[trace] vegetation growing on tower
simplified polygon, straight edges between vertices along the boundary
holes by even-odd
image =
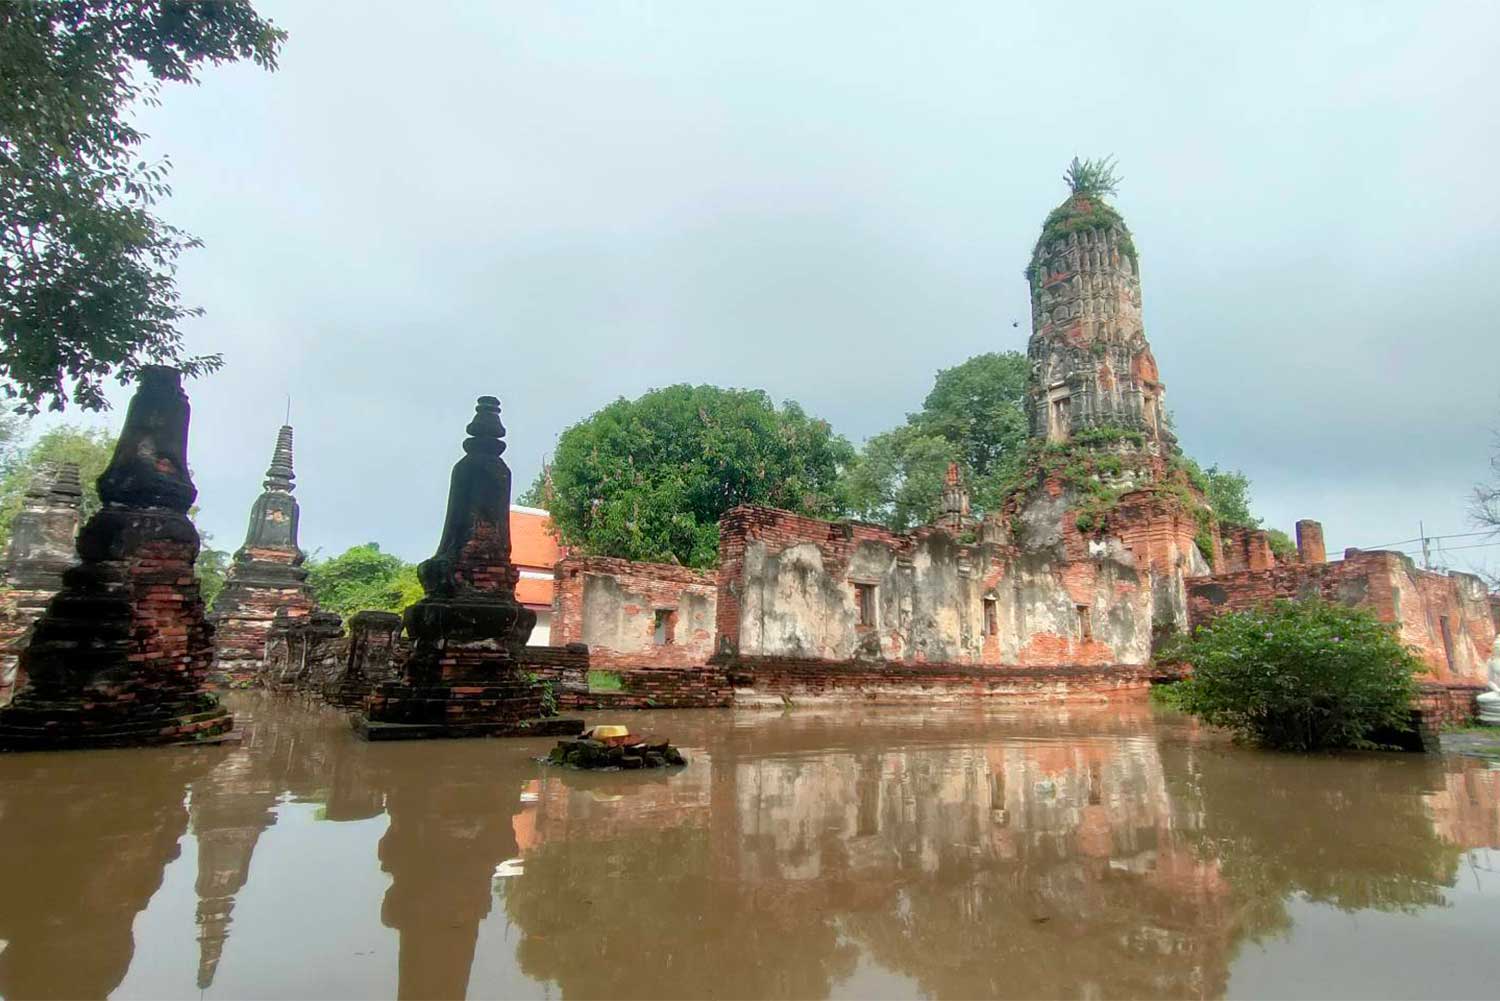
[[[1134,263],[1139,259],[1128,228],[1120,213],[1104,201],[1104,197],[1114,195],[1121,180],[1116,173],[1113,158],[1081,160],[1075,156],[1063,177],[1070,190],[1070,197],[1047,216],[1024,276],[1034,285],[1043,277],[1039,266],[1045,249],[1057,240],[1085,230],[1116,231],[1120,251]]]

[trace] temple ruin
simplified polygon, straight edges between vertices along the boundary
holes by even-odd
[[[253,682],[264,659],[267,635],[279,610],[293,617],[308,615],[316,606],[302,566],[305,556],[298,546],[299,505],[294,497],[293,428],[281,426],[262,491],[252,507],[245,542],[235,554],[209,619],[215,627],[215,659],[210,681],[221,687],[244,687]]]
[[[36,622],[18,665],[27,682],[0,713],[0,749],[20,750],[204,742],[222,739],[232,728],[232,717],[204,687],[212,657],[212,636],[193,569],[201,541],[187,513],[197,494],[189,474],[187,448],[190,407],[177,369],[150,365],[143,369],[111,462],[97,483],[103,508],[91,517],[77,538],[78,563],[62,573],[62,588]]]
[[[1229,608],[1312,594],[1372,609],[1420,650],[1430,669],[1422,695],[1427,711],[1456,718],[1478,689],[1500,612],[1477,578],[1419,570],[1401,554],[1349,552],[1344,561],[1328,563],[1321,524],[1299,521],[1297,553],[1276,555],[1266,530],[1221,525],[1166,419],[1165,387],[1144,330],[1139,262],[1129,228],[1101,191],[1082,185],[1047,217],[1025,272],[1031,295],[1030,376],[1026,400],[1030,437],[1011,488],[999,509],[974,517],[958,466],[948,469],[935,522],[901,534],[873,524],[827,521],[764,507],[736,507],[721,518],[719,562],[713,573],[575,555],[555,568],[554,639],[587,645],[590,686],[602,670],[613,677],[614,691],[592,691],[562,667],[552,673],[570,697],[610,705],[719,704],[727,685],[736,705],[840,699],[903,701],[910,698],[1103,698],[1142,691],[1166,669],[1152,661],[1161,641]],[[707,609],[713,629],[697,627]]]
[[[76,561],[75,541],[79,526],[82,491],[77,463],[64,463],[37,476],[27,490],[22,507],[11,522],[11,538],[3,570],[3,586],[0,590],[0,705],[7,704],[22,679],[18,677],[19,655],[30,637],[30,628],[62,585],[62,573]]]

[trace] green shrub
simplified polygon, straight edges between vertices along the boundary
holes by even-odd
[[[1302,751],[1375,746],[1369,738],[1380,728],[1406,729],[1416,689],[1414,675],[1424,669],[1415,655],[1401,643],[1394,629],[1364,610],[1318,601],[1280,601],[1256,610],[1226,614],[1203,626],[1171,652],[1174,657],[1192,665],[1192,677],[1175,687],[1177,707],[1266,747]]]

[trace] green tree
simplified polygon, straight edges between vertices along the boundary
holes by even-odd
[[[82,521],[86,521],[101,507],[95,483],[111,460],[117,441],[115,434],[102,429],[65,425],[46,430],[32,446],[21,450],[0,480],[0,553],[9,543],[10,523],[23,506],[25,493],[35,478],[48,468],[64,462],[77,462],[83,490],[81,505]]]
[[[126,118],[134,103],[157,104],[162,82],[194,82],[199,66],[249,59],[272,70],[285,33],[258,16],[246,0],[131,0],[3,0],[0,9],[0,187],[0,388],[23,409],[34,413],[43,402],[60,410],[69,398],[89,410],[105,406],[100,382],[112,373],[126,378],[147,360],[173,363],[193,375],[219,366],[219,356],[183,357],[179,322],[201,311],[182,305],[175,283],[176,258],[199,241],[154,216],[152,206],[169,192],[166,162],[148,163],[138,157],[144,136]]]
[[[812,418],[791,401],[776,409],[765,392],[680,385],[652,391],[635,400],[619,399],[562,433],[552,465],[552,518],[564,543],[596,554],[705,567],[716,562],[719,517],[738,504],[764,504],[822,517],[837,517],[845,509],[838,493],[840,474],[853,457],[853,449],[823,421]]]
[[[1251,513],[1250,504],[1250,482],[1248,476],[1239,470],[1222,470],[1216,464],[1204,470],[1207,498],[1221,525],[1231,526],[1260,527],[1262,520]]]
[[[215,599],[223,589],[231,555],[223,550],[213,548],[208,544],[210,537],[206,534],[201,533],[203,543],[194,567],[194,571],[200,587],[200,593],[206,607],[211,608]]]
[[[943,480],[950,462],[959,463],[977,512],[996,508],[1003,499],[1005,487],[1030,433],[1025,411],[1028,367],[1025,357],[1016,351],[978,355],[955,367],[939,371],[920,412],[909,415],[902,426],[869,439],[845,478],[845,492],[854,514],[900,531],[931,521],[937,514]]]
[[[1414,676],[1424,669],[1418,658],[1402,643],[1393,628],[1365,610],[1318,600],[1276,602],[1258,609],[1225,614],[1202,626],[1170,654],[1192,666],[1192,677],[1176,686],[1174,700],[1178,707],[1214,725],[1225,727],[1268,748],[1302,751],[1368,746],[1376,730],[1405,729],[1416,690]]]
[[[415,566],[392,554],[381,552],[378,544],[372,542],[350,548],[340,555],[324,560],[308,560],[308,582],[321,608],[335,612],[347,619],[359,610],[374,610],[398,612],[423,597]]]

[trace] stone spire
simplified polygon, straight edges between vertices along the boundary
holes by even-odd
[[[285,551],[293,556],[290,560],[276,559],[272,561],[298,566],[305,558],[298,548],[297,537],[300,508],[293,496],[295,474],[293,470],[292,427],[283,425],[279,430],[273,456],[263,483],[263,492],[253,506],[243,551],[257,549]]]
[[[0,594],[0,705],[7,703],[21,679],[17,672],[20,648],[27,641],[27,632],[62,585],[62,574],[75,560],[75,540],[79,526],[82,491],[77,464],[69,462],[45,470],[35,477],[24,496],[23,507],[11,522],[11,539],[3,567],[4,592]]]
[[[212,629],[206,621],[193,570],[200,538],[186,513],[197,494],[188,472],[186,451],[190,411],[177,369],[149,365],[142,370],[112,461],[97,483],[103,509],[90,518],[76,541],[80,562],[63,573],[63,586],[37,622],[19,663],[28,683],[0,713],[0,748],[25,749],[198,742],[218,739],[232,727],[232,717],[202,688],[212,656]]]
[[[1065,443],[1083,430],[1121,430],[1139,437],[1142,447],[1152,454],[1166,454],[1176,443],[1166,423],[1163,385],[1144,332],[1138,260],[1130,233],[1121,215],[1103,200],[1115,187],[1106,165],[1079,164],[1076,160],[1068,178],[1074,193],[1048,216],[1026,272],[1030,284],[1033,332],[1027,351],[1032,366],[1027,404],[1032,436]],[[1102,174],[1078,174],[1080,168],[1106,171]]]
[[[294,496],[293,428],[284,424],[279,430],[271,461],[265,475],[263,490],[252,507],[245,542],[235,554],[211,617],[216,629],[216,658],[210,681],[219,686],[250,684],[256,677],[264,657],[267,634],[278,609],[285,608],[288,616],[299,617],[312,613],[316,602],[306,582],[305,555],[298,546],[299,506]]]
[[[417,568],[426,596],[405,610],[403,625],[413,644],[398,681],[378,686],[365,701],[365,714],[356,720],[356,731],[370,739],[576,733],[583,727],[579,720],[543,720],[541,691],[519,671],[519,656],[535,624],[535,613],[516,602],[515,587],[520,574],[510,561],[509,529],[511,473],[501,456],[506,448],[498,398],[481,396],[463,444],[464,456],[453,467],[443,531],[436,553]]]

